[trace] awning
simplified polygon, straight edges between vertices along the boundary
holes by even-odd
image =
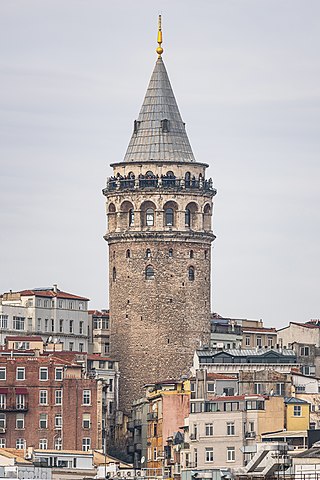
[[[0,388],[0,394],[7,394],[9,389],[7,388]]]
[[[28,394],[28,392],[27,388],[19,387],[21,388],[15,388],[15,393],[18,394],[24,394],[24,395]]]

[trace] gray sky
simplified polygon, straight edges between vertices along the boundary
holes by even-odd
[[[59,288],[91,298],[91,308],[105,308],[107,304],[107,245],[103,238],[106,223],[104,200],[101,191],[111,171],[109,163],[122,160],[154,66],[158,12],[163,14],[164,59],[197,162],[208,162],[218,192],[215,202],[212,290],[213,300],[212,310],[224,315],[242,318],[263,318],[267,325],[281,326],[290,321],[303,321],[320,317],[319,293],[320,279],[319,251],[320,149],[320,28],[320,2],[315,0],[165,0],[158,2],[147,0],[125,1],[89,0],[0,0],[0,157],[1,167],[0,190],[1,265],[0,292],[58,284]]]

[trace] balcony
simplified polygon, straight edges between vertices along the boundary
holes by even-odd
[[[107,185],[103,190],[103,194],[105,195],[110,192],[117,191],[132,190],[141,189],[145,190],[154,189],[185,190],[201,190],[211,192],[214,196],[217,192],[213,185],[212,179],[206,180],[193,179],[187,180],[183,178],[179,178],[168,176],[157,177],[159,176],[144,176],[140,175],[139,178],[110,177],[107,181]]]
[[[148,413],[147,414],[147,421],[156,421],[158,419],[158,415],[157,412],[150,412]]]
[[[22,404],[17,404],[13,405],[11,404],[3,405],[3,403],[0,407],[0,412],[6,413],[7,412],[27,412],[28,410],[28,404],[26,403]]]

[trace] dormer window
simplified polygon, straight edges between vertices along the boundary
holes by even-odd
[[[170,129],[170,121],[168,119],[165,119],[161,120],[161,128],[163,133],[168,133]]]
[[[134,133],[137,134],[139,127],[141,122],[137,120],[135,120],[134,123]]]

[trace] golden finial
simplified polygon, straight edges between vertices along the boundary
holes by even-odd
[[[163,52],[163,48],[161,47],[162,41],[162,36],[161,19],[161,15],[159,15],[158,24],[158,36],[157,38],[158,46],[156,50],[156,51],[158,54],[160,58]]]

